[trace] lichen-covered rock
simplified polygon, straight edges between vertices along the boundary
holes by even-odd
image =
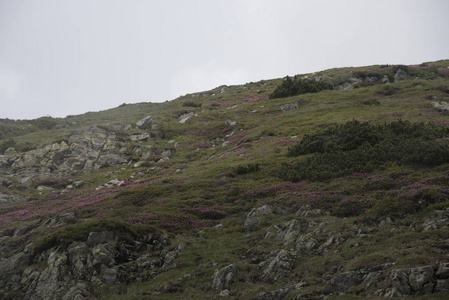
[[[136,125],[139,129],[146,130],[152,129],[153,123],[152,125],[152,121],[153,121],[151,116],[147,116],[136,123]]]
[[[296,103],[290,103],[282,105],[281,104],[280,108],[282,112],[291,111],[289,110],[294,110],[298,109],[298,104]]]
[[[265,206],[260,207],[252,209],[248,214],[244,223],[245,230],[248,231],[253,229],[260,223],[261,219],[270,215],[273,213],[273,208],[270,206],[265,205]]]
[[[432,107],[433,107],[439,111],[449,111],[449,104],[447,102],[441,101],[439,102],[433,102],[431,103]]]
[[[212,284],[212,288],[218,293],[226,289],[229,289],[233,278],[237,271],[237,269],[236,265],[232,264],[218,270],[219,269],[215,270]]]
[[[274,282],[283,277],[284,277],[295,268],[296,262],[295,264],[296,254],[291,252],[284,249],[281,249],[271,261],[269,261],[267,266],[263,268],[260,277],[262,281]]]
[[[127,159],[123,156],[118,154],[113,154],[109,153],[111,154],[104,154],[100,156],[94,167],[96,169],[107,167],[113,167],[118,165],[122,165],[127,163]]]
[[[424,294],[433,293],[437,283],[437,278],[435,275],[436,271],[434,266],[430,265],[421,267],[404,269],[397,269],[392,271],[392,278],[391,282],[393,287],[391,292],[391,296],[421,295]]]

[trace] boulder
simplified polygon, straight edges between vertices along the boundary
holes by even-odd
[[[0,178],[0,185],[5,186],[3,187],[8,187],[12,185],[13,184],[12,181],[11,181],[8,179],[1,177]]]
[[[105,154],[100,156],[98,160],[94,166],[94,169],[98,169],[106,167],[111,167],[119,165],[126,164],[128,160],[124,157],[118,154]]]
[[[220,269],[215,270],[212,284],[212,288],[218,293],[219,293],[230,288],[230,286],[231,282],[237,271],[237,269],[236,265],[232,264]]]
[[[133,127],[129,124],[124,124],[120,122],[115,122],[108,124],[108,125],[114,128],[119,130],[123,130],[125,131],[130,129]]]
[[[294,110],[298,109],[298,104],[296,103],[288,103],[290,104],[285,104],[280,106],[281,111],[284,112],[292,110]]]
[[[25,197],[24,197],[20,195],[9,194],[5,194],[0,192],[0,204],[3,203],[8,203],[21,202],[25,201]]]
[[[194,114],[193,112],[189,112],[189,113],[184,114],[179,117],[179,123],[183,124],[184,123],[195,115]]]
[[[260,207],[252,209],[248,214],[244,223],[245,230],[247,231],[251,230],[257,226],[260,223],[261,219],[270,215],[273,213],[273,208],[270,206],[265,205],[265,206]]]
[[[394,82],[398,82],[397,81],[406,79],[408,77],[408,73],[404,70],[402,69],[398,69],[395,75],[394,76]]]
[[[449,104],[446,102],[442,101],[440,102],[433,102],[431,103],[432,107],[438,110],[439,111],[449,111]]]
[[[283,277],[287,275],[295,268],[296,264],[295,265],[296,254],[288,251],[284,249],[281,249],[262,271],[260,277],[261,281],[274,282]]]
[[[146,130],[152,129],[153,124],[152,123],[153,121],[151,116],[147,116],[136,123],[136,125],[139,129]]]
[[[433,293],[437,283],[434,266],[428,265],[430,266],[426,266],[414,268],[398,269],[392,271],[392,279],[391,281],[393,288],[391,292],[392,296],[420,295],[424,294]],[[440,286],[443,285],[441,281]]]
[[[139,141],[137,142],[143,141],[141,142],[146,141],[148,141],[149,137],[149,134],[145,132],[144,133],[140,133],[132,134],[130,137],[131,140],[134,141]]]

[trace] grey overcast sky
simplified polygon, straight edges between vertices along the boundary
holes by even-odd
[[[0,118],[29,119],[45,116],[61,117],[112,108],[124,103],[149,102],[162,102],[189,93],[211,89],[223,84],[231,85],[323,70],[328,68],[377,64],[412,64],[449,58],[449,0],[188,0],[0,0]]]

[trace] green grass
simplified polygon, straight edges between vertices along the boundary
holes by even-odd
[[[67,138],[71,131],[116,122],[133,125],[142,118],[151,115],[157,127],[147,132],[152,136],[148,142],[129,145],[126,150],[134,162],[140,160],[140,154],[133,149],[140,145],[150,145],[152,154],[159,155],[166,150],[173,150],[170,159],[162,164],[149,159],[143,167],[133,168],[132,164],[96,170],[80,170],[71,175],[86,182],[83,188],[55,196],[46,191],[41,194],[31,188],[20,193],[31,198],[24,204],[0,204],[0,219],[19,210],[34,209],[42,214],[0,224],[0,229],[13,228],[38,222],[65,212],[75,212],[77,223],[57,228],[38,229],[25,240],[17,238],[11,242],[23,246],[34,238],[33,248],[42,251],[56,245],[66,246],[73,241],[85,241],[90,231],[113,229],[136,238],[153,228],[172,235],[172,245],[186,243],[186,249],[174,262],[174,267],[147,282],[107,285],[95,295],[101,299],[179,299],[183,298],[216,299],[217,295],[211,288],[214,270],[233,263],[240,267],[229,292],[233,299],[251,299],[261,292],[276,290],[284,284],[305,280],[310,286],[291,294],[305,293],[309,295],[336,293],[335,289],[320,280],[336,267],[349,271],[395,262],[394,268],[421,266],[446,260],[445,253],[429,245],[449,239],[448,229],[440,229],[427,232],[411,232],[410,225],[432,217],[434,210],[449,208],[448,165],[408,168],[396,163],[390,163],[367,174],[344,174],[338,178],[332,176],[321,182],[300,181],[294,184],[277,177],[283,164],[292,164],[295,159],[287,156],[289,149],[305,137],[355,119],[376,126],[399,120],[415,122],[433,122],[448,127],[449,115],[435,110],[429,104],[434,101],[449,101],[447,60],[409,68],[411,79],[388,84],[367,84],[348,91],[331,90],[279,99],[268,99],[269,95],[283,79],[268,80],[228,87],[221,93],[223,87],[180,97],[170,102],[128,104],[112,109],[59,119],[4,121],[0,124],[3,133],[1,142],[12,136],[19,145],[32,144],[39,148]],[[308,222],[323,223],[324,230],[315,237],[323,244],[331,235],[341,235],[345,241],[331,245],[324,255],[316,255],[315,250],[303,251],[296,261],[297,266],[289,276],[273,284],[259,281],[260,267],[249,262],[250,257],[258,255],[267,258],[270,252],[283,247],[283,241],[264,237],[268,230],[276,233],[276,227],[294,218],[294,213],[304,204],[321,209],[330,215],[304,218]],[[397,66],[372,66],[368,67],[331,69],[307,75],[313,77],[325,77],[335,86],[354,76],[393,76]],[[291,211],[287,216],[274,215],[264,219],[256,230],[245,233],[243,225],[247,213],[253,208],[267,204]],[[95,191],[97,187],[115,178],[126,180],[126,186]],[[179,123],[179,114],[187,111],[198,114],[183,124]],[[282,113],[280,105],[298,102],[298,109]],[[146,226],[129,223],[139,217],[150,217]],[[379,222],[388,215],[394,220],[393,224],[378,227]],[[335,297],[345,299],[371,298],[366,294]],[[356,224],[365,235],[356,236],[352,228]],[[122,134],[143,132],[135,128]],[[55,125],[63,125],[68,128],[50,129]],[[202,236],[196,237],[197,230],[205,230]],[[427,79],[441,76],[443,81]],[[16,192],[2,187],[2,192]],[[236,121],[235,125],[228,125],[226,121]],[[215,224],[222,224],[223,228],[215,229]]]

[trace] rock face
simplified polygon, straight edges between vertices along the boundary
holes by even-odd
[[[117,233],[109,231],[102,232],[91,232],[85,242],[73,242],[65,250],[57,247],[41,252],[34,251],[31,244],[6,259],[0,260],[0,284],[13,291],[19,290],[24,291],[20,299],[31,300],[58,299],[77,300],[89,297],[94,297],[95,287],[118,282],[129,282],[149,280],[170,267],[180,252],[184,250],[185,245],[181,244],[175,247],[170,247],[170,243],[167,237],[159,233],[150,234],[138,240],[122,239]],[[217,277],[223,287],[228,287],[236,270],[235,264],[224,270],[222,277]],[[36,264],[45,265],[44,269],[36,267]]]
[[[152,129],[153,124],[152,123],[153,121],[151,116],[147,116],[136,123],[136,126],[140,129],[144,130],[148,130]]]
[[[111,153],[103,154],[104,151],[109,151],[122,148],[129,140],[128,136],[103,126],[95,126],[84,130],[74,131],[68,136],[67,140],[47,146],[41,149],[32,150],[25,153],[13,154],[6,156],[0,157],[0,164],[10,176],[19,180],[24,184],[28,185],[34,180],[49,177],[60,177],[69,175],[71,171],[83,169],[100,168],[106,166],[112,166],[127,163],[127,159],[123,156]]]
[[[449,263],[442,263],[438,265],[431,265],[414,268],[392,270],[391,281],[393,287],[388,295],[392,297],[401,297],[410,295],[414,296],[439,292],[449,290]]]

